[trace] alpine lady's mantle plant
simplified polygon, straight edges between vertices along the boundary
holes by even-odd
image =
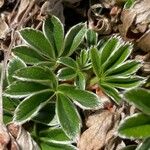
[[[119,103],[121,100],[119,89],[126,89],[138,86],[141,82],[141,78],[135,76],[135,72],[139,69],[140,63],[136,61],[126,60],[132,52],[132,45],[123,43],[118,37],[112,37],[101,47],[97,41],[97,34],[87,29],[85,25],[81,23],[76,25],[69,30],[64,37],[64,29],[59,19],[53,16],[46,19],[43,24],[43,32],[30,28],[23,29],[19,32],[21,37],[25,41],[25,45],[19,45],[12,50],[14,55],[14,57],[9,61],[7,73],[8,86],[7,87],[4,94],[6,101],[10,101],[14,103],[14,107],[10,110],[7,108],[6,118],[8,119],[8,114],[12,117],[12,109],[14,110],[13,121],[19,124],[23,124],[30,121],[41,126],[46,124],[46,128],[40,128],[34,132],[34,137],[42,149],[49,149],[55,147],[59,149],[63,147],[67,150],[76,149],[74,146],[70,145],[70,141],[74,141],[79,137],[81,126],[81,119],[78,111],[77,106],[83,109],[94,109],[98,107],[102,104],[100,97],[90,91],[86,90],[88,86],[92,86],[98,84],[100,88],[116,102]],[[85,37],[86,37],[87,43],[83,43]],[[84,46],[88,44],[88,48]]]
[[[124,96],[127,101],[128,102],[135,105],[141,112],[140,112],[129,117],[124,120],[120,125],[118,130],[120,135],[121,136],[125,138],[132,139],[143,139],[143,142],[136,148],[134,149],[139,150],[148,150],[150,147],[150,101],[149,103],[150,97],[150,91],[145,89],[139,88],[135,88],[137,89],[131,89],[131,90],[126,92]]]

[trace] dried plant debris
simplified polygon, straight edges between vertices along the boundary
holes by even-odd
[[[137,0],[132,4],[130,8],[122,6],[123,1],[125,5],[125,1],[121,0],[113,0],[109,1],[105,0],[90,6],[88,13],[89,27],[97,32],[101,35],[109,35],[113,33],[120,33],[123,38],[128,41],[133,41],[138,47],[147,52],[149,52],[150,50],[150,46],[149,42],[150,38],[150,1],[148,0]]]
[[[9,131],[9,132],[14,139],[18,145],[20,150],[22,149],[23,150],[38,150],[40,149],[33,139],[32,139],[30,134],[24,129],[23,128],[22,126],[18,125],[15,124],[15,123],[11,123],[7,125],[7,127]]]
[[[136,40],[138,46],[145,51],[150,51],[150,42],[149,44],[150,36],[150,30],[149,26],[150,22],[150,2],[149,0],[145,0],[141,1],[142,0],[137,0],[130,9],[124,9],[121,16],[122,24],[120,27],[120,32],[122,35],[124,37],[130,40]]]
[[[79,140],[78,145],[79,149],[82,150],[99,150],[103,149],[108,150],[118,150],[116,149],[117,145],[119,147],[122,145],[123,148],[124,144],[121,144],[121,142],[117,137],[115,133],[116,133],[116,128],[117,128],[120,117],[120,116],[117,112],[106,110],[100,110],[95,113],[91,115],[87,118],[86,125],[88,129],[84,131]]]
[[[6,37],[7,33],[9,33],[10,30],[8,25],[5,21],[4,18],[3,20],[1,16],[0,18],[0,39],[4,39]]]
[[[29,133],[23,129],[24,128],[20,126],[13,123],[11,123],[7,125],[7,128],[3,125],[0,126],[0,150],[38,150],[40,149],[33,139],[31,137]]]
[[[4,4],[4,0],[0,0],[0,9]]]
[[[8,133],[7,132],[7,127],[6,129],[5,125],[1,124],[0,127],[0,149],[2,150],[6,150],[4,149],[8,150],[6,149],[8,144],[10,140],[10,137]]]

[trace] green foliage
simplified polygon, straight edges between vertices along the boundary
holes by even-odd
[[[127,89],[135,87],[140,85],[142,80],[139,76],[135,76],[135,72],[139,69],[140,65],[140,63],[141,62],[125,60],[128,58],[132,51],[132,47],[129,43],[125,44],[117,37],[112,37],[106,42],[100,50],[99,50],[95,47],[91,48],[90,52],[91,54],[91,59],[93,70],[96,76],[96,82],[98,82],[100,87],[107,93],[116,103],[120,103],[121,98],[117,89]],[[91,81],[91,85],[95,83],[95,81]]]
[[[124,6],[125,9],[130,9],[133,4],[134,4],[135,0],[126,0],[126,2]]]
[[[132,145],[128,146],[124,147],[126,148],[120,149],[123,150],[135,150],[137,146],[135,145]]]
[[[66,135],[62,129],[63,128],[57,128],[59,127],[53,128],[54,127],[50,128],[40,131],[39,136],[39,140],[40,146],[42,150],[46,150],[50,149],[55,150],[77,150],[76,147],[71,145],[72,141],[70,141],[70,140],[67,135]]]
[[[82,108],[87,109],[92,109],[97,107],[101,104],[99,97],[93,93],[85,90],[85,79],[84,72],[82,72],[82,68],[86,69],[87,65],[86,65],[88,57],[86,55],[85,51],[81,54],[85,56],[84,57],[81,65],[72,58],[68,56],[72,55],[76,51],[83,40],[87,30],[85,24],[80,23],[71,28],[64,37],[64,29],[61,23],[58,18],[53,16],[46,19],[43,25],[43,32],[34,29],[28,28],[22,29],[20,32],[21,38],[28,44],[15,47],[13,50],[12,50],[15,56],[9,63],[7,77],[9,84],[6,89],[4,94],[6,97],[6,103],[8,100],[8,98],[14,98],[18,100],[18,104],[13,108],[14,116],[10,110],[7,111],[11,114],[10,119],[19,124],[23,124],[29,121],[34,122],[34,124],[42,124],[48,126],[54,126],[53,129],[49,128],[49,130],[43,131],[40,134],[41,128],[39,131],[35,131],[34,136],[39,142],[42,149],[54,149],[58,150],[63,148],[70,150],[77,149],[71,145],[71,140],[75,141],[80,134],[81,122],[80,116],[77,110],[77,105]],[[68,81],[73,79],[76,86],[67,84],[63,84],[63,81]],[[57,129],[57,126],[63,127],[61,129]],[[7,106],[7,103],[4,104]]]
[[[119,130],[118,130],[121,135],[129,138],[146,138],[150,136],[150,117],[148,115],[142,114],[136,114],[124,120],[124,122],[120,125]]]
[[[150,150],[150,138],[148,138],[144,140],[144,142],[139,145],[136,150]]]
[[[44,21],[42,30],[43,32],[30,28],[21,29],[20,33],[21,37],[25,41],[25,45],[21,45],[14,48],[13,49],[14,58],[9,61],[7,73],[8,86],[6,88],[4,94],[6,100],[5,104],[7,108],[9,101],[15,101],[18,103],[12,108],[9,106],[5,114],[7,122],[13,118],[13,121],[19,124],[25,124],[29,122],[33,123],[33,137],[39,144],[42,150],[52,149],[53,150],[74,150],[77,148],[71,145],[79,136],[82,124],[78,110],[89,109],[96,109],[101,106],[102,103],[100,98],[93,92],[86,90],[91,86],[98,84],[103,91],[113,99],[117,103],[121,102],[120,89],[129,89],[137,86],[141,84],[141,79],[134,74],[140,68],[140,62],[126,60],[132,52],[132,45],[123,43],[118,37],[111,37],[102,47],[100,42],[98,42],[98,37],[95,32],[87,29],[85,24],[81,23],[74,26],[64,35],[64,29],[62,23],[54,16],[50,16]],[[36,126],[40,126],[40,128],[36,130]],[[86,43],[84,43],[84,38],[86,39]],[[142,137],[146,137],[145,133]],[[143,114],[144,117],[148,116]]]
[[[120,124],[118,131],[121,137],[122,136],[127,138],[136,139],[145,139],[143,142],[140,146],[138,146],[136,150],[148,150],[150,143],[149,136],[150,138],[150,107],[149,103],[150,97],[150,91],[145,89],[139,88],[135,88],[137,89],[132,89],[126,92],[124,96],[125,96],[125,98],[128,102],[133,104],[134,105],[139,109],[143,112],[142,113],[134,114],[134,115],[127,118]],[[146,139],[144,138],[148,138]]]

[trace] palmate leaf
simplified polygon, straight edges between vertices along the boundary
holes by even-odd
[[[77,69],[78,67],[78,66],[75,60],[70,57],[62,57],[58,59],[58,62],[68,67],[73,69]]]
[[[77,105],[78,105],[82,108],[86,109],[90,109],[95,108],[100,106],[101,104],[100,98],[95,94],[91,92],[83,90],[77,89],[73,86],[63,84],[58,86],[58,91],[59,91],[70,98],[71,100],[75,101]]]
[[[141,88],[137,88],[135,89],[131,89],[131,90],[126,92],[124,95],[126,99],[129,103],[133,103],[136,107],[142,111],[142,112],[147,114],[150,115],[150,91],[148,90],[146,90]]]
[[[48,86],[42,85],[38,83],[28,82],[17,81],[11,84],[11,85],[7,87],[4,93],[5,96],[13,98],[23,98],[35,93],[43,90],[48,89]]]
[[[100,82],[100,86],[105,93],[110,97],[118,104],[121,102],[121,96],[118,91],[117,89],[113,88],[114,87],[107,85],[109,84],[101,84]]]
[[[23,39],[24,40],[33,48],[42,55],[43,55],[49,58],[55,58],[54,50],[51,44],[51,42],[50,44],[48,40],[47,40],[42,32],[31,28],[25,28],[23,29],[19,32]]]
[[[64,51],[62,55],[65,56],[69,56],[75,51],[82,41],[85,35],[87,30],[85,24],[80,23],[76,25],[71,28],[67,33],[65,37],[65,42]]]
[[[21,124],[27,121],[32,119],[33,117],[37,115],[39,110],[46,105],[53,95],[54,93],[49,90],[45,90],[30,96],[24,99],[18,106],[15,111],[14,118],[14,122],[19,123],[17,124]]]
[[[44,106],[32,120],[37,123],[43,124],[49,126],[54,126],[59,124],[56,117],[55,110],[55,103],[53,102],[50,103],[50,102]]]
[[[92,48],[91,51],[91,56],[92,66],[95,73],[98,78],[101,74],[101,58],[98,50],[96,49],[98,48]]]
[[[55,82],[57,81],[53,80],[54,79],[54,75],[53,75],[52,71],[46,68],[41,67],[37,66],[33,66],[29,67],[17,70],[14,76],[17,79],[23,81],[37,82],[43,84],[48,83],[49,85],[52,81]]]
[[[23,68],[27,67],[26,66],[26,64],[19,58],[15,56],[16,57],[14,57],[10,60],[8,64],[7,75],[7,79],[9,83],[9,84],[15,81],[17,79],[13,78],[13,76],[16,70]]]
[[[113,37],[109,39],[106,43],[100,50],[101,56],[100,54],[101,58],[101,63],[102,65],[105,61],[106,63],[106,60],[108,60],[111,54],[119,44],[118,40],[119,42],[119,39],[115,37]]]
[[[41,62],[46,61],[47,59],[41,55],[36,51],[32,48],[28,46],[25,46],[21,45],[23,46],[18,46],[13,49],[12,50],[13,53],[20,58],[27,64],[33,65],[38,63]]]
[[[140,113],[139,113],[125,119],[120,125],[118,131],[121,137],[122,136],[127,138],[131,138],[131,139],[135,138],[139,139],[144,138],[146,138],[150,136],[150,117],[147,115]]]
[[[46,130],[40,132],[39,135],[40,139],[44,140],[45,141],[53,142],[62,143],[70,143],[71,142],[67,135],[65,133],[62,129],[63,128],[50,128]]]
[[[105,63],[103,65],[103,70],[107,72],[108,70],[109,72],[109,68],[111,70],[119,66],[120,66],[121,62],[122,63],[128,58],[132,51],[132,46],[130,44],[126,44],[118,43],[121,45],[119,46],[112,52],[111,53],[109,59],[107,59]]]
[[[118,103],[121,99],[119,95],[120,95],[117,89],[128,89],[139,86],[144,80],[144,79],[135,75],[136,71],[141,67],[140,62],[138,62],[134,60],[126,61],[126,60],[132,52],[132,48],[131,44],[127,43],[123,43],[119,37],[115,37],[110,38],[99,50],[96,48],[91,48],[90,51],[91,55],[91,59],[93,70],[97,78],[98,78],[97,81],[104,92],[109,96],[116,102]]]
[[[78,136],[79,136],[80,129],[81,125],[81,121],[78,113],[74,105],[69,99],[70,98],[68,98],[62,94],[58,93],[57,96],[56,109],[56,113],[62,128],[67,135],[72,139],[74,139]]]
[[[125,61],[127,62],[120,64],[122,65],[115,67],[117,68],[111,68],[105,72],[105,75],[110,76],[114,76],[112,75],[117,76],[127,76],[136,72],[141,66],[140,62],[136,61]]]
[[[127,89],[139,86],[141,84],[141,80],[144,78],[136,77],[137,76],[133,77],[120,77],[114,76],[116,77],[111,76],[106,78],[105,79],[105,83],[106,83],[111,86],[116,88]]]
[[[70,80],[76,77],[76,71],[70,68],[66,67],[63,68],[58,71],[58,76],[59,80],[63,81],[68,80]]]
[[[64,40],[64,29],[63,25],[59,19],[57,17],[53,16],[50,16],[44,21],[43,26],[43,30],[44,34],[51,44],[55,50],[55,54],[56,56],[60,56],[62,52],[63,48]]]

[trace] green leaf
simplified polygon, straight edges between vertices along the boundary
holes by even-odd
[[[147,115],[143,114],[139,113],[141,114],[136,114],[132,116],[125,119],[120,125],[118,130],[120,135],[121,136],[133,139],[134,138],[140,139],[142,138],[146,138],[150,136],[150,117]]]
[[[114,76],[110,77],[112,76],[105,78],[105,82],[109,84],[110,86],[118,88],[125,89],[131,88],[139,86],[142,82],[142,78],[138,77],[134,76],[136,77],[112,77]]]
[[[150,150],[150,138],[146,138],[148,139],[145,139],[143,143],[138,146],[136,150]]]
[[[97,48],[93,48],[89,51],[91,51],[91,58],[93,69],[97,77],[98,76],[99,77],[101,73],[101,60],[99,50],[98,52]]]
[[[13,98],[21,98],[26,97],[39,91],[41,91],[49,88],[47,86],[36,83],[30,82],[26,83],[28,82],[17,81],[13,83],[9,86],[7,88],[4,93],[5,96]]]
[[[128,146],[127,146],[121,149],[122,150],[135,150],[137,146],[138,145],[130,145]]]
[[[88,109],[92,109],[97,107],[100,106],[101,102],[98,96],[95,94],[91,92],[83,90],[77,89],[73,86],[70,86],[68,85],[63,84],[58,86],[58,91],[69,97],[71,99],[77,102],[76,103],[76,104],[83,108]]]
[[[101,64],[105,64],[103,63],[107,61],[105,60],[108,60],[111,55],[116,48],[117,46],[118,48],[119,42],[119,38],[117,37],[113,37],[111,38],[110,38],[102,48],[101,50],[100,48],[101,58]]]
[[[73,146],[68,144],[62,144],[54,143],[46,142],[42,142],[40,145],[42,150],[77,150],[76,147]]]
[[[106,84],[101,84],[100,82],[100,86],[105,93],[114,100],[117,104],[121,102],[121,97],[117,89],[113,88],[113,87]]]
[[[87,68],[91,67],[91,65],[89,55],[89,51],[84,49],[82,51],[81,49],[80,55],[77,59],[76,61],[81,69],[84,70],[89,69]]]
[[[126,76],[134,73],[141,67],[140,62],[134,61],[126,61],[126,62],[113,69],[109,69],[109,70],[110,71],[106,72],[107,76]]]
[[[70,68],[65,67],[65,68],[60,69],[58,72],[58,76],[59,80],[63,80],[62,81],[74,79],[76,77],[76,73],[75,70],[74,70]]]
[[[137,89],[131,89],[131,90],[126,92],[125,95],[124,95],[127,101],[132,103],[139,109],[145,113],[149,115],[150,115],[150,91],[148,90],[143,89],[139,88],[135,88]]]
[[[118,64],[120,67],[120,64],[124,62],[129,56],[132,50],[132,46],[129,44],[124,44],[118,43],[122,46],[118,46],[115,51],[111,54],[110,58],[108,59],[107,60],[104,64],[103,66],[103,70],[107,72],[107,69],[108,71],[113,69],[114,68],[118,67]]]
[[[24,81],[37,82],[44,84],[45,83],[51,83],[53,81],[54,77],[53,73],[48,69],[47,68],[43,68],[38,66],[30,66],[32,67],[27,67],[19,70],[17,71],[16,72],[14,76],[16,79]]]
[[[78,72],[78,76],[77,74],[75,81],[75,84],[79,89],[84,90],[85,90],[86,82],[85,76],[82,72]]]
[[[55,54],[56,56],[60,56],[61,52],[62,53],[64,38],[64,30],[63,25],[60,20],[57,17],[53,16],[49,17],[51,16],[49,16],[44,22],[43,26],[43,30],[44,34],[51,44],[55,50]]]
[[[3,117],[4,123],[7,124],[11,122],[12,122],[13,118],[13,114],[8,112],[4,110]]]
[[[44,62],[40,62],[36,64],[35,65],[35,66],[46,67],[52,70],[55,69],[56,65],[56,62],[52,61],[53,62],[47,61],[42,61]]]
[[[80,116],[79,115],[77,111],[75,106],[73,104],[69,99],[70,98],[68,98],[62,94],[58,93],[60,94],[57,94],[56,111],[56,113],[57,115],[62,128],[66,134],[67,135],[72,139],[74,139],[78,137],[79,135],[81,124]]]
[[[125,9],[129,9],[133,4],[135,1],[136,0],[127,0],[127,1],[124,6]]]
[[[16,70],[23,68],[27,67],[26,66],[26,65],[21,59],[17,57],[13,57],[9,62],[8,64],[7,75],[7,79],[9,83],[10,84],[16,80],[17,79],[13,78],[13,76]]]
[[[46,141],[52,142],[50,141],[54,142],[52,141],[59,143],[61,143],[68,142],[69,144],[70,140],[68,137],[61,128],[50,128],[47,130],[43,130],[45,131],[40,132],[39,136],[41,136],[39,137],[45,140]]]
[[[50,126],[58,125],[57,118],[56,120],[55,107],[55,103],[49,103],[41,109],[38,113],[32,120],[38,123]]]
[[[27,64],[31,64],[33,65],[46,60],[47,59],[43,57],[36,51],[34,49],[27,46],[18,46],[13,49],[12,50],[14,54],[20,58]]]
[[[49,42],[45,37],[42,32],[31,28],[25,28],[21,30],[20,33],[23,39],[32,47],[38,52],[43,55],[49,58],[53,58],[55,57],[54,52],[54,50],[52,46]]]
[[[88,29],[86,36],[87,43],[89,48],[92,46],[95,46],[97,43],[98,38],[98,34],[94,31],[90,29]]]
[[[70,56],[78,47],[82,41],[86,33],[86,29],[87,31],[85,24],[80,23],[76,25],[71,28],[67,33],[65,37],[65,46],[63,54],[63,56]]]
[[[70,57],[62,57],[58,59],[58,62],[68,67],[73,69],[77,69],[78,67],[76,61],[75,61]]]
[[[53,95],[55,93],[48,91],[50,90],[47,90],[40,92],[30,96],[24,99],[18,106],[15,111],[14,117],[14,121],[20,124],[25,123],[25,122],[30,120],[35,116],[37,115],[40,109],[46,105]]]
[[[8,111],[11,112],[12,111],[13,112],[14,111],[16,107],[19,103],[17,100],[13,100],[7,97],[3,96],[3,109]]]

